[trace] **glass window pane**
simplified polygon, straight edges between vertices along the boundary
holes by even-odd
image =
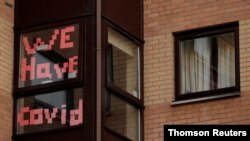
[[[17,134],[30,133],[40,131],[48,130],[57,128],[74,126],[79,125],[83,123],[83,93],[81,88],[76,89],[72,89],[54,92],[28,97],[20,98],[17,103],[17,116]]]
[[[235,81],[235,40],[234,33],[227,33],[213,36],[191,39],[193,40],[185,40],[180,42],[180,71],[181,81],[181,94],[184,94],[196,92],[211,90],[235,86],[236,82]]]
[[[119,87],[136,97],[139,97],[139,74],[138,76],[139,68],[139,62],[138,64],[139,58],[139,50],[138,46],[117,32],[110,28],[108,30],[108,43],[109,41],[108,52],[108,80],[114,84],[115,85]]]
[[[106,106],[111,106],[105,108],[106,110],[109,109],[108,113],[107,111],[105,112],[110,114],[106,114],[106,127],[116,132],[129,138],[134,141],[138,141],[139,135],[139,127],[140,129],[139,122],[139,110],[135,108],[135,107],[120,99],[109,93],[110,95],[106,98],[110,98],[110,101],[109,99],[110,104],[106,104]]]
[[[30,86],[60,81],[77,77],[78,67],[78,59],[79,37],[79,24],[75,24],[71,25],[48,29],[46,30],[36,31],[29,33],[22,34],[20,37],[20,46],[19,79],[19,88],[22,87]]]

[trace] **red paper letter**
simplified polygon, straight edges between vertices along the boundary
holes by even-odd
[[[56,118],[56,115],[58,111],[58,108],[53,108],[53,110],[51,114],[49,114],[49,109],[44,109],[45,118],[47,119],[48,124],[52,124],[53,120],[53,118]]]
[[[71,27],[66,27],[66,28],[61,30],[61,40],[60,45],[61,47],[59,48],[63,49],[67,48],[71,48],[75,45],[74,44],[73,42],[65,42],[70,40],[70,35],[65,35],[70,32],[74,32],[75,31],[75,27],[73,26],[69,26]]]
[[[66,108],[65,110],[66,106],[67,105],[62,105],[61,116],[61,124],[66,124]]]
[[[28,54],[32,54],[36,53],[36,48],[31,49],[28,39],[28,37],[24,37],[22,38],[23,44],[27,53]]]
[[[74,56],[70,58],[69,59],[69,73],[76,72],[78,71],[76,70],[74,70],[74,65],[78,66],[76,65],[78,65],[78,60],[77,62],[78,56]]]
[[[56,39],[57,41],[57,37],[59,34],[59,30],[57,29],[55,30],[54,31],[54,35],[53,33],[52,38],[49,42],[49,45],[47,50],[51,50],[53,45],[54,45],[55,41]]]
[[[66,73],[67,71],[68,66],[68,62],[66,62],[63,64],[63,68],[61,68],[60,69],[59,64],[55,64],[54,67],[55,71],[56,69],[57,76],[58,78],[62,78],[62,73]]]
[[[39,109],[35,109],[30,111],[30,125],[38,125],[43,124],[43,109],[41,108]],[[37,114],[37,118],[36,120],[36,116]]]
[[[50,72],[50,64],[48,63],[44,63],[42,64],[38,64],[37,67],[37,77],[38,79],[47,78],[51,79],[52,78],[52,74]]]
[[[21,72],[21,81],[26,81],[26,72],[29,71],[30,71],[30,80],[34,80],[35,78],[35,58],[33,57],[31,57],[31,62],[30,66],[27,66],[27,59],[25,58],[24,57],[22,61]]]
[[[70,126],[78,125],[82,123],[83,121],[83,100],[81,100],[83,99],[79,100],[79,108],[74,110],[71,110],[70,113]]]
[[[20,113],[18,115],[18,122],[21,127],[24,126],[30,125],[29,124],[29,120],[24,120],[24,113],[28,113],[30,111],[29,107],[24,107],[20,109]]]
[[[40,45],[45,45],[45,43],[46,42],[42,41],[41,37],[37,37],[36,40],[36,41],[33,46],[33,47],[32,49],[29,43],[28,38],[29,37],[24,37],[22,38],[23,44],[28,55],[33,54],[37,53],[36,52],[37,47]],[[57,37],[59,34],[59,30],[57,29],[55,29],[51,39],[49,42],[48,47],[46,50],[51,50],[53,45],[54,45],[55,41],[56,39],[57,41]]]

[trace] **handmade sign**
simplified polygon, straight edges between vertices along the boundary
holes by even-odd
[[[50,112],[48,108],[45,108],[31,109],[29,106],[20,108],[18,115],[18,124],[20,127],[31,126],[49,124],[53,124],[53,120],[60,120],[60,122],[62,125],[66,124],[66,119],[67,112],[69,112],[70,115],[69,120],[69,125],[72,126],[78,125],[83,123],[83,101],[81,98],[79,101],[78,108],[69,110],[69,111],[66,110],[67,105],[62,105],[60,109],[60,111],[58,107],[54,107]]]
[[[78,59],[79,37],[79,24],[74,24],[76,25],[71,25],[63,27],[54,28],[54,29],[43,30],[21,35],[20,40],[20,67],[19,72],[20,76],[19,81],[19,87],[23,87],[28,86],[54,82],[77,77],[78,69]]]

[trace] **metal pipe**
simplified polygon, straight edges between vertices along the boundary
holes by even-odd
[[[101,60],[102,52],[101,48],[102,50],[101,44],[102,46],[101,39],[101,24],[102,20],[101,19],[101,0],[97,0],[96,3],[96,141],[101,141],[102,139],[102,123],[101,119],[102,116],[101,112],[102,106],[101,102],[102,96],[101,92],[102,94],[101,88],[102,90],[102,83],[101,78],[102,78],[101,74],[102,66]]]

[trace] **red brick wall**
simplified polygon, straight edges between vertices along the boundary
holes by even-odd
[[[145,74],[145,103],[146,107],[145,112],[145,141],[163,141],[163,124],[180,124],[184,123],[191,124],[232,124],[250,124],[250,60],[248,59],[250,56],[250,19],[250,1],[246,0],[158,0],[144,0],[144,6],[145,38],[146,42],[144,52]],[[174,96],[174,69],[173,39],[172,32],[228,22],[231,21],[240,21],[240,46],[241,92],[241,97],[237,98],[232,98],[191,104],[187,104],[175,107],[170,106]],[[0,141],[11,141],[12,130],[12,99],[11,95],[12,91],[13,51],[13,9],[4,5],[5,0],[0,0],[0,89]],[[12,5],[14,0],[9,0]]]
[[[248,59],[250,56],[250,19],[250,1],[244,0],[162,0],[144,0],[144,22],[145,38],[146,42],[144,52],[144,70],[145,68],[144,76],[145,106],[145,141],[163,141],[163,125],[166,124],[250,124],[250,60]],[[180,105],[175,107],[171,106],[171,103],[174,99],[174,45],[172,32],[180,31],[190,29],[231,22],[232,21],[240,21],[240,64],[241,96],[236,98],[232,98],[202,102],[198,103]]]
[[[9,7],[5,5],[5,0],[0,0],[0,141],[11,141],[12,131],[12,101],[12,86],[13,66],[13,19],[14,9]],[[9,0],[10,3],[13,4],[13,0]]]

